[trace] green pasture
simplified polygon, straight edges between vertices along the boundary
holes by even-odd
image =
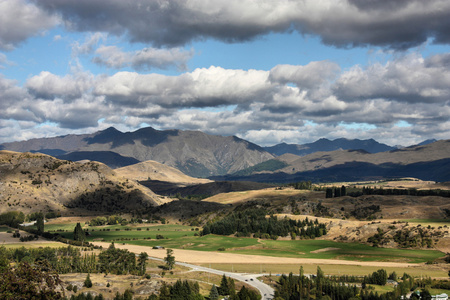
[[[306,258],[327,259],[337,259],[357,261],[385,261],[398,262],[421,263],[434,260],[444,255],[442,252],[434,250],[418,250],[378,248],[356,243],[341,243],[323,240],[303,240],[289,241],[259,240],[251,238],[239,238],[211,235],[201,237],[189,236],[176,239],[158,240],[133,240],[124,242],[137,245],[148,246],[163,246],[167,248],[174,248],[207,251],[217,251],[221,248],[234,253],[280,257]],[[315,251],[327,248],[327,251],[319,252]]]
[[[182,237],[178,239],[157,240],[125,241],[128,243],[136,245],[147,246],[153,247],[154,246],[163,246],[166,248],[173,248],[193,250],[208,251],[218,251],[219,248],[231,249],[236,247],[243,248],[258,245],[258,240],[251,238],[239,238],[223,236],[209,235],[198,237],[193,236],[191,237]]]
[[[142,240],[151,239],[156,240],[156,235],[161,235],[166,239],[177,240],[185,236],[192,237],[197,231],[190,230],[195,227],[179,225],[167,225],[145,226],[135,227],[131,226],[111,225],[112,226],[90,227],[84,227],[85,231],[87,229],[89,233],[86,240],[90,242],[95,241],[111,241],[134,240]],[[66,232],[59,232],[62,237],[69,238],[73,238],[73,229]]]
[[[424,262],[444,256],[442,252],[433,250],[420,250],[398,249],[379,248],[357,243],[340,243],[332,241],[322,240],[307,240],[285,241],[264,240],[260,242],[264,245],[261,249],[250,249],[234,250],[234,252],[245,254],[265,255],[291,257],[313,258],[320,259],[336,259],[366,261],[392,261],[416,263]],[[325,251],[321,252],[314,252],[325,248],[329,248]]]
[[[356,261],[385,261],[398,262],[421,263],[434,260],[445,255],[441,252],[434,250],[420,250],[379,248],[357,243],[341,243],[324,240],[260,240],[252,238],[241,238],[215,235],[195,236],[195,227],[172,224],[158,225],[148,224],[122,226],[118,225],[102,226],[84,226],[89,232],[86,241],[112,241],[152,247],[161,246],[168,248],[207,251],[217,251],[221,250],[230,251],[234,253],[280,257],[327,259],[336,259]],[[73,238],[73,229],[76,224],[55,224],[45,226],[46,231],[67,230],[59,233],[66,238]],[[165,239],[156,239],[156,235],[161,235]]]

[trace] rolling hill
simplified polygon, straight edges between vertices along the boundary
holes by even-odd
[[[172,167],[159,163],[155,161],[147,161],[120,168],[114,170],[119,175],[126,178],[137,181],[143,181],[148,180],[168,182],[174,183],[185,186],[185,185],[202,184],[212,182],[208,179],[203,179],[191,177]]]
[[[80,163],[61,160],[44,154],[36,153],[20,153],[9,151],[0,151],[0,209],[0,213],[15,210],[28,213],[41,211],[46,212],[52,211],[67,215],[74,213],[78,215],[118,212],[129,212],[163,204],[169,200],[155,194],[150,190],[133,181],[119,176],[111,169],[105,165],[97,162]]]

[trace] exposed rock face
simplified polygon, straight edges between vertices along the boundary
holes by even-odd
[[[26,213],[40,211],[58,211],[66,215],[72,210],[76,210],[80,214],[121,211],[129,211],[157,205],[164,203],[165,199],[158,196],[148,189],[132,181],[119,176],[111,169],[105,165],[95,162],[79,163],[59,160],[45,154],[21,153],[6,151],[0,151],[0,204],[0,212],[16,210]]]

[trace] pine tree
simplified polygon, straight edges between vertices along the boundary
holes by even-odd
[[[222,295],[228,295],[230,294],[229,283],[224,273],[222,277],[221,283],[218,290],[221,296]]]
[[[91,279],[90,278],[90,274],[88,273],[86,278],[84,282],[84,286],[88,288],[91,288],[93,284],[92,283]]]
[[[80,223],[77,223],[77,224],[74,230],[74,240],[79,241],[84,241],[86,237],[85,238],[85,234],[82,228]]]
[[[214,284],[211,289],[210,291],[209,298],[211,300],[217,300],[219,298],[219,294],[217,289],[215,285],[216,284]]]

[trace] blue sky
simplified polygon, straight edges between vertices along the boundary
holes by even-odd
[[[155,0],[109,1],[0,0],[0,59],[0,143],[42,137],[93,132],[113,126],[122,131],[131,131],[144,126],[165,129],[197,130],[220,135],[235,135],[261,145],[273,145],[281,142],[302,144],[324,138],[374,139],[390,145],[411,145],[430,138],[447,139],[450,127],[450,4],[446,1],[432,0],[427,6],[420,0],[398,1],[326,0],[236,1],[222,2],[205,0],[171,1]]]

